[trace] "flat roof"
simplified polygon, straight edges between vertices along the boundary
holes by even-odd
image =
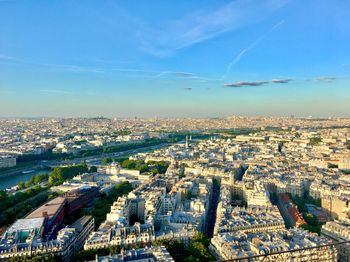
[[[13,224],[8,228],[7,232],[12,232],[17,231],[34,229],[42,227],[45,219],[44,217],[39,217],[41,218],[31,218],[19,219]]]
[[[63,197],[57,197],[44,204],[35,210],[26,217],[27,218],[35,218],[44,217],[43,214],[44,213],[46,212],[48,217],[50,217],[50,218],[56,214],[65,203],[66,201],[67,200]]]
[[[81,232],[84,228],[90,221],[92,218],[92,216],[84,216],[80,218],[71,225],[70,228],[74,228],[79,232]]]

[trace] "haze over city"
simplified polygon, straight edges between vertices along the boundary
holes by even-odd
[[[238,1],[179,1],[175,4],[164,1],[75,1],[63,0],[43,1],[1,0],[0,5],[0,117],[74,117],[89,116],[128,117],[218,117],[230,115],[245,115],[337,117],[350,117],[349,103],[350,97],[349,81],[350,59],[350,3],[346,1],[294,1],[290,0]]]

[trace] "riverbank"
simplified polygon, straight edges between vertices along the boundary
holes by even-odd
[[[30,180],[31,177],[42,174],[48,173],[51,171],[48,169],[38,169],[40,170],[35,170],[32,172],[28,173],[24,173],[20,172],[16,174],[10,175],[12,176],[4,176],[0,177],[0,190],[4,190],[8,188],[10,188],[16,185],[20,182],[25,182],[29,180]]]
[[[67,165],[78,164],[85,161],[93,165],[99,165],[103,157],[127,157],[133,154],[155,150],[169,145],[169,143],[158,144],[160,145],[147,146],[142,148],[127,150],[122,152],[103,154],[92,156],[67,160],[63,160],[59,161],[58,160],[46,161],[44,164],[51,167],[63,165]],[[0,173],[0,190],[3,190],[7,188],[10,188],[16,185],[20,182],[25,182],[29,180],[33,176],[51,172],[48,170],[39,170],[37,164],[34,166],[27,166],[25,170],[35,170],[33,173],[24,174],[21,172],[15,172],[8,176],[6,175],[2,177]]]

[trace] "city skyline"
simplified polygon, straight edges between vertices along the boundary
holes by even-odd
[[[285,0],[269,1],[185,1],[175,4],[158,1],[133,3],[116,1],[33,1],[6,0],[0,2],[0,117],[40,116],[49,117],[80,117],[101,115],[111,117],[220,117],[229,115],[278,116],[350,117],[348,101],[350,97],[349,83],[350,51],[348,47],[350,38],[350,4],[342,1],[289,1]]]

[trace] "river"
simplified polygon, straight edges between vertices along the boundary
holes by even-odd
[[[77,164],[82,163],[80,162],[86,161],[94,165],[100,165],[100,162],[103,157],[124,157],[139,153],[140,152],[146,152],[165,147],[170,145],[168,142],[163,144],[155,145],[142,148],[128,150],[120,152],[105,154],[96,156],[92,156],[88,157],[65,161],[48,161],[43,165],[54,166],[58,166],[62,164],[66,165]],[[3,189],[9,188],[16,185],[20,182],[25,182],[29,180],[33,176],[51,172],[47,170],[37,170],[27,174],[19,173],[8,176],[0,176],[0,190]],[[183,144],[185,140],[177,142]],[[32,168],[28,167],[28,169],[29,170]]]
[[[33,176],[50,172],[49,170],[36,170],[36,171],[29,173],[25,174],[21,173],[15,174],[10,176],[0,177],[0,190],[3,189],[9,188],[16,185],[20,182],[22,181],[23,182],[27,181]]]

